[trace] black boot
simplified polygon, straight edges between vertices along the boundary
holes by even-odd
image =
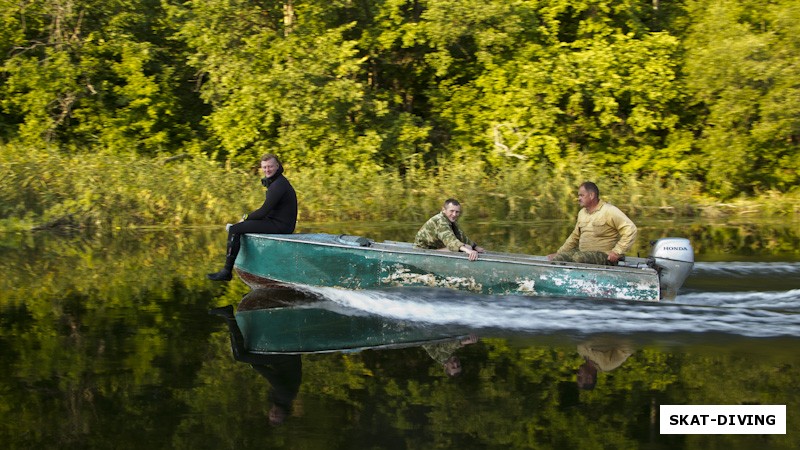
[[[232,278],[232,271],[235,259],[235,256],[227,256],[224,268],[218,272],[212,273],[207,274],[207,278],[213,281],[230,281]]]
[[[227,320],[230,319],[235,319],[234,310],[232,305],[228,305],[226,306],[213,308],[209,310],[209,314],[213,315],[217,315],[222,317]]]
[[[208,273],[207,276],[208,279],[214,281],[230,281],[232,278],[232,271],[226,267],[219,271],[214,273]]]
[[[207,278],[213,281],[230,281],[232,278],[232,272],[236,257],[234,250],[238,253],[238,248],[235,248],[235,244],[238,243],[235,239],[236,235],[230,234],[227,244],[226,257],[224,268],[218,272],[214,273],[208,273]]]
[[[255,363],[260,355],[253,355],[248,352],[244,345],[244,337],[235,319],[234,310],[232,304],[227,306],[210,309],[209,314],[221,316],[225,320],[229,330],[232,354],[235,360],[247,363]]]

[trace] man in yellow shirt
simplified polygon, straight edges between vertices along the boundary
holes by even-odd
[[[600,199],[599,189],[594,182],[585,182],[579,186],[578,195],[578,200],[582,208],[578,215],[576,226],[564,244],[553,254],[548,255],[548,259],[552,261],[569,261],[583,263],[606,265],[616,265],[626,252],[630,250],[637,235],[637,227],[625,214],[616,207]]]

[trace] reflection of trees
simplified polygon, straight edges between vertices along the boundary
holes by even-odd
[[[6,276],[0,278],[0,291],[4,302],[24,302],[30,310],[33,302],[48,305],[64,294],[74,292],[87,296],[90,301],[96,303],[85,306],[108,308],[128,305],[133,296],[143,297],[146,292],[171,290],[176,280],[191,291],[209,288],[202,275],[210,256],[217,256],[225,233],[193,232],[188,234],[167,230],[144,232],[121,232],[111,235],[65,237],[44,233],[33,233],[9,242],[0,242],[4,256],[0,261],[0,268]],[[145,299],[150,304],[138,306],[152,307],[163,301],[156,296]],[[234,299],[247,289],[240,283],[235,283],[241,293],[235,292]]]
[[[348,448],[355,442],[392,442],[403,448],[453,447],[464,444],[465,448],[579,448],[589,442],[601,442],[613,448],[637,448],[652,429],[658,404],[671,402],[701,404],[758,402],[800,405],[800,396],[793,388],[800,380],[797,357],[776,356],[756,365],[746,352],[709,351],[692,354],[648,348],[639,349],[624,365],[605,375],[595,391],[577,392],[574,372],[582,362],[573,345],[512,345],[504,339],[482,339],[480,344],[461,348],[465,371],[459,378],[447,378],[422,348],[340,354],[303,356],[304,377],[293,420],[277,431],[267,426],[270,386],[250,366],[232,360],[227,329],[206,336],[171,335],[168,340],[198,343],[182,350],[176,345],[168,345],[169,363],[155,361],[160,378],[137,379],[132,371],[118,369],[126,355],[118,349],[120,342],[108,341],[103,354],[97,351],[98,334],[84,332],[82,342],[73,341],[60,371],[66,377],[75,372],[82,375],[63,381],[43,375],[15,390],[3,385],[5,406],[0,437],[12,447],[29,447],[44,443],[97,447],[123,439],[132,447],[156,443],[174,448],[250,448],[254,447],[323,449]],[[767,441],[787,449],[786,436],[773,436]],[[21,413],[8,405],[24,405],[36,414]],[[789,426],[800,425],[800,419],[791,417]],[[39,368],[48,374],[53,366]],[[662,444],[673,438],[660,436]],[[732,374],[723,380],[719,374]]]
[[[202,275],[205,269],[196,261],[204,261],[210,243],[192,239],[199,247],[181,239],[176,233],[162,232],[87,238],[34,234],[5,238],[0,266],[4,276],[0,278],[0,356],[6,371],[2,391],[4,407],[0,408],[0,442],[18,442],[20,447],[57,447],[70,444],[122,440],[132,443],[143,441],[142,430],[169,434],[175,420],[163,416],[176,412],[180,405],[154,402],[149,399],[167,397],[168,390],[193,378],[192,366],[198,364],[196,349],[187,342],[204,342],[209,331],[199,324],[214,322],[205,312],[212,294],[202,288]]]
[[[254,447],[254,443],[265,442],[269,404],[267,400],[269,385],[248,365],[238,363],[232,360],[227,329],[211,334],[205,360],[195,375],[195,379],[191,389],[181,390],[176,393],[176,401],[184,402],[188,411],[174,429],[171,440],[175,448],[204,448],[227,449]]]
[[[504,339],[481,339],[482,344],[463,348],[464,374],[448,379],[421,348],[361,352],[357,354],[303,355],[303,379],[297,416],[281,430],[283,439],[271,434],[266,425],[268,410],[267,384],[246,365],[232,361],[225,334],[216,334],[213,353],[201,368],[195,388],[186,394],[191,411],[179,426],[178,440],[186,447],[203,442],[203,429],[214,434],[204,442],[224,443],[220,448],[239,448],[266,438],[273,448],[351,448],[355,442],[392,442],[399,448],[580,448],[599,441],[609,448],[637,448],[653,433],[661,443],[674,442],[672,437],[658,436],[657,405],[673,401],[700,404],[704,402],[733,403],[751,401],[799,404],[798,393],[779,392],[800,381],[799,371],[781,370],[776,378],[771,365],[750,364],[742,379],[732,377],[720,383],[719,375],[746,363],[741,354],[707,352],[693,355],[643,348],[626,360],[625,364],[603,376],[603,381],[595,390],[578,392],[575,382],[575,371],[582,361],[572,346],[513,347]],[[769,437],[779,448],[785,436]],[[211,418],[204,411],[223,411]]]
[[[793,223],[787,222],[786,224],[768,225],[760,225],[756,223],[733,223],[725,225],[715,225],[707,226],[695,225],[685,228],[685,232],[695,245],[695,251],[699,253],[736,255],[737,256],[745,255],[749,256],[758,255],[762,256],[777,255],[800,255],[800,227],[797,222]]]
[[[141,297],[133,296],[127,300],[128,306],[101,310],[93,309],[92,298],[73,294],[51,300],[51,309],[48,314],[36,309],[37,303],[32,301],[32,308],[15,308],[25,319],[7,323],[4,319],[0,337],[3,353],[13,355],[5,362],[6,382],[14,382],[1,387],[5,406],[0,412],[3,424],[0,439],[8,443],[14,435],[22,448],[56,448],[65,445],[94,446],[88,443],[95,442],[100,446],[118,439],[128,442],[143,442],[142,429],[154,433],[170,433],[175,421],[168,416],[176,413],[180,405],[170,402],[152,401],[159,398],[167,399],[172,388],[185,384],[193,378],[193,365],[197,364],[196,348],[185,343],[205,340],[205,327],[187,326],[191,323],[199,324],[209,320],[202,309],[179,304],[183,290],[176,286],[173,292],[146,292]],[[145,300],[154,297],[164,300],[157,310],[151,306],[149,311],[138,311],[137,304],[147,304]],[[178,316],[183,320],[169,320]]]
[[[398,442],[397,447],[416,448],[448,447],[577,448],[590,439],[614,448],[637,448],[652,430],[652,413],[661,403],[696,404],[745,403],[800,405],[800,362],[794,352],[759,355],[768,347],[755,341],[750,348],[729,343],[716,353],[694,346],[678,350],[643,348],[606,376],[593,392],[577,392],[574,376],[581,361],[573,346],[512,344],[502,339],[486,339],[460,350],[465,372],[458,378],[448,379],[421,348],[303,357],[303,382],[292,422],[278,431],[267,427],[269,385],[247,365],[232,361],[227,333],[217,319],[206,314],[210,305],[236,303],[247,289],[237,282],[225,287],[205,283],[203,262],[218,253],[221,243],[210,237],[157,232],[111,239],[52,238],[45,235],[3,236],[0,287],[0,362],[5,369],[0,379],[0,440],[8,448],[108,447],[243,448],[255,447],[327,449],[347,447],[354,442]],[[720,244],[765,246],[774,239],[776,249],[798,240],[796,226],[755,227],[727,226],[645,227],[649,234],[666,229],[675,234],[691,234],[708,254]],[[666,444],[743,448],[756,437],[694,436],[684,441],[658,435],[653,439]],[[759,437],[762,448],[792,448],[791,435]],[[518,243],[532,241],[533,230],[508,228]],[[769,346],[769,352],[796,348],[796,340]],[[789,414],[788,429],[800,428],[800,416]],[[499,244],[506,237],[485,233]]]
[[[776,255],[797,257],[800,253],[800,223],[789,221],[782,223],[741,223],[719,224],[665,221],[661,222],[648,222],[640,218],[633,217],[639,229],[639,236],[632,253],[638,252],[644,256],[649,252],[649,242],[664,237],[671,236],[686,237],[691,241],[696,255],[772,256]],[[560,221],[552,223],[534,223],[526,226],[519,224],[492,224],[488,225],[470,224],[470,228],[491,250],[519,252],[533,254],[547,254],[558,248],[572,230],[575,221]]]

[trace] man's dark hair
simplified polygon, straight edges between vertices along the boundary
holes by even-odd
[[[596,198],[599,199],[600,197],[600,192],[598,187],[595,183],[588,181],[586,181],[579,186],[583,187],[586,191],[594,193]]]
[[[578,369],[576,377],[577,385],[580,390],[592,390],[595,388],[597,381],[597,368],[587,359]]]
[[[451,204],[455,206],[461,206],[458,200],[457,200],[453,198],[448,198],[444,203],[444,207],[446,208],[448,204]]]
[[[260,161],[267,161],[271,159],[274,159],[277,163],[279,167],[283,167],[280,160],[276,155],[271,153],[267,153],[262,156]]]

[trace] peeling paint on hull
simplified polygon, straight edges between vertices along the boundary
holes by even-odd
[[[432,273],[421,274],[413,273],[407,268],[400,266],[395,266],[395,270],[387,276],[381,278],[380,283],[395,287],[406,286],[417,286],[440,287],[449,288],[474,292],[482,292],[482,286],[474,278],[450,276],[448,277],[438,277]]]

